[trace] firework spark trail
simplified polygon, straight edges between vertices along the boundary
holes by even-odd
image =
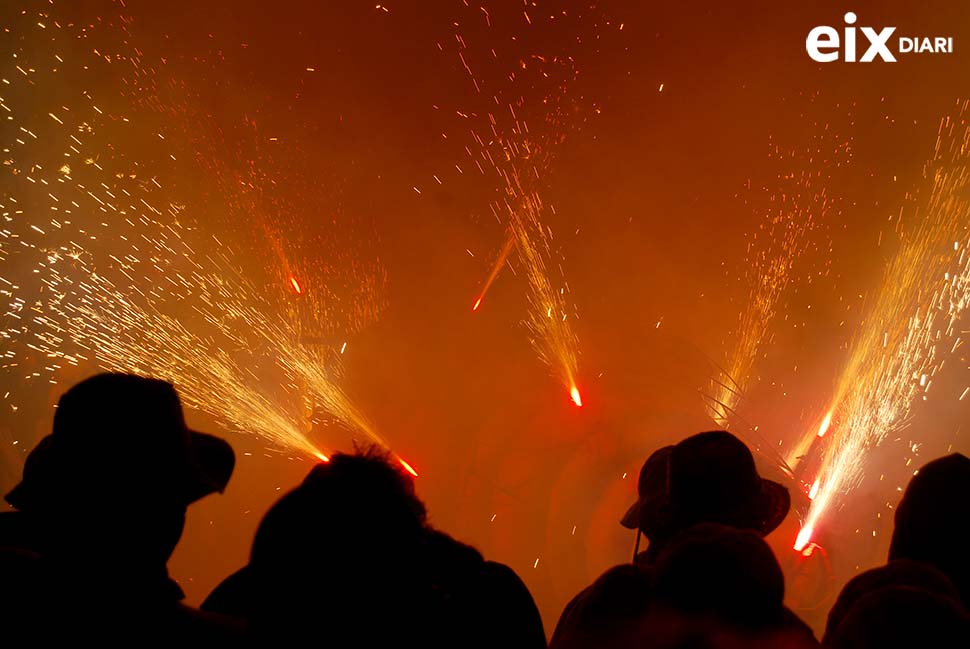
[[[514,231],[510,231],[509,235],[506,240],[495,261],[472,308],[473,311],[477,311],[480,307],[485,297],[507,260],[512,248],[516,241],[516,237]]]
[[[578,340],[568,321],[565,289],[556,290],[550,282],[545,263],[551,243],[540,219],[543,206],[539,197],[534,194],[523,197],[519,209],[508,208],[512,230],[515,235],[518,258],[526,273],[530,290],[529,294],[530,308],[526,323],[531,333],[532,344],[541,360],[554,370],[576,406],[581,407],[583,403],[577,383],[578,361],[576,352]]]
[[[259,388],[261,381],[257,373],[264,358],[274,361],[298,354],[288,323],[265,315],[276,312],[221,254],[209,255],[199,252],[203,246],[189,246],[180,228],[159,226],[144,233],[147,263],[130,257],[121,269],[106,270],[124,279],[124,290],[85,262],[86,255],[72,254],[73,266],[64,273],[52,273],[45,283],[51,296],[36,319],[38,348],[52,358],[59,358],[70,343],[90,352],[104,369],[158,376],[174,382],[188,404],[209,413],[227,427],[267,438],[272,444],[322,457],[318,448],[306,438],[311,426],[309,418],[280,405],[281,395],[271,397]],[[187,267],[190,271],[172,272],[161,269]],[[51,340],[51,332],[57,333],[59,340]]]
[[[334,370],[329,366],[324,366],[316,355],[308,352],[304,347],[287,345],[281,349],[280,365],[294,375],[301,378],[315,399],[315,405],[323,410],[352,430],[358,430],[366,434],[372,442],[389,449],[390,445],[378,432],[374,425],[353,402],[347,394],[334,379]]]
[[[503,205],[511,235],[510,240],[514,242],[517,260],[526,273],[529,289],[529,309],[525,323],[530,333],[530,341],[540,360],[550,367],[567,391],[572,402],[578,407],[584,406],[577,382],[578,370],[578,339],[568,318],[567,291],[565,286],[557,290],[552,284],[547,267],[547,260],[552,258],[552,233],[543,223],[542,215],[545,208],[537,192],[526,187],[515,165],[515,158],[509,156],[504,173],[507,198]],[[533,174],[537,177],[538,173],[533,167]]]
[[[82,297],[74,302],[63,302],[63,328],[47,316],[38,316],[39,323],[48,325],[84,350],[90,351],[101,367],[110,371],[128,372],[165,379],[174,383],[186,404],[214,416],[222,426],[263,437],[278,447],[294,449],[325,460],[326,456],[307,437],[309,422],[302,428],[296,424],[300,417],[288,412],[255,387],[260,382],[251,369],[241,366],[230,353],[189,330],[178,319],[136,303],[105,278],[93,272],[75,284]],[[59,343],[48,354],[55,359],[63,352]],[[45,332],[38,336],[51,343],[52,333]]]
[[[750,288],[749,299],[739,315],[736,343],[726,365],[711,382],[711,395],[705,399],[710,415],[719,426],[727,428],[741,398],[752,380],[752,371],[769,338],[770,327],[775,317],[779,301],[793,279],[792,269],[808,244],[807,235],[818,223],[823,221],[832,204],[824,187],[818,187],[818,172],[803,172],[784,175],[781,179],[782,188],[770,198],[773,205],[766,221],[761,224],[759,234],[749,243],[747,251],[747,275]]]
[[[970,130],[965,119],[968,103],[964,102],[958,116],[941,119],[934,155],[924,169],[924,177],[929,185],[928,196],[915,217],[919,220],[912,233],[905,231],[901,218],[897,223],[899,250],[884,273],[882,285],[869,311],[864,330],[853,342],[826,419],[835,414],[835,433],[830,438],[814,488],[815,496],[795,544],[796,551],[807,547],[823,515],[838,497],[858,485],[863,476],[865,452],[908,423],[915,403],[926,394],[949,353],[961,344],[955,325],[970,302],[970,258],[965,251],[970,242],[970,201],[966,198],[970,182]]]
[[[363,432],[371,442],[388,450],[393,456],[412,476],[417,477],[418,473],[404,458],[393,452],[391,445],[378,431],[376,427],[350,397],[335,379],[340,375],[339,366],[332,362],[328,365],[323,364],[319,357],[301,346],[284,345],[280,347],[281,355],[279,362],[281,366],[299,379],[314,398],[311,410],[318,408],[325,412],[349,429]]]
[[[493,213],[506,228],[505,243],[474,302],[472,310],[476,312],[515,246],[515,257],[528,279],[530,309],[525,321],[533,347],[542,361],[550,367],[563,384],[575,405],[582,406],[582,398],[577,384],[578,362],[578,339],[567,316],[566,287],[556,290],[548,271],[554,256],[551,230],[543,224],[544,207],[540,197],[540,178],[550,167],[552,150],[564,139],[566,129],[579,112],[577,103],[567,101],[569,86],[579,76],[573,56],[560,50],[545,54],[528,51],[527,39],[517,39],[511,52],[496,52],[493,39],[483,39],[488,46],[477,50],[468,45],[475,40],[472,35],[456,32],[457,56],[471,83],[476,109],[462,108],[454,111],[464,119],[479,116],[488,119],[482,130],[471,129],[471,137],[476,146],[464,149],[482,176],[496,172],[499,190],[506,196],[491,205]],[[498,20],[510,20],[517,28],[532,29],[533,20],[528,11],[505,13],[510,7],[500,7],[493,11],[483,7],[472,8],[466,4],[467,20],[454,22],[474,32],[477,27],[487,33]],[[583,19],[581,10],[574,15],[563,10],[562,15],[550,15],[549,20],[559,28],[570,24],[582,33],[590,27]],[[545,96],[534,106],[525,105],[523,89],[529,85],[532,92]],[[545,128],[532,132],[528,125],[530,109]],[[566,43],[582,42],[582,35],[569,33]]]
[[[755,361],[761,352],[769,331],[769,326],[774,318],[777,302],[789,280],[789,270],[792,262],[797,253],[788,246],[783,246],[781,254],[764,267],[759,275],[747,305],[740,313],[738,327],[738,340],[726,368],[722,372],[724,380],[712,379],[713,397],[709,398],[708,406],[712,417],[718,425],[725,428],[729,426],[730,419],[751,378],[751,372]]]
[[[185,109],[144,93],[158,87],[156,70],[145,71],[140,53],[130,55],[126,19],[100,21],[96,30],[25,10],[16,26],[0,35],[15,53],[2,70],[7,90],[0,98],[0,107],[19,129],[5,142],[5,183],[0,203],[5,225],[0,235],[0,292],[7,301],[2,329],[4,371],[57,382],[62,366],[98,363],[102,368],[161,376],[175,383],[186,404],[207,412],[229,428],[257,435],[275,445],[326,458],[308,436],[318,410],[379,444],[388,445],[339,384],[340,358],[326,350],[303,343],[308,334],[334,334],[334,323],[347,321],[351,329],[376,313],[377,301],[351,299],[345,313],[336,313],[336,292],[329,289],[327,269],[297,256],[280,280],[259,289],[230,258],[226,242],[193,234],[187,210],[158,179],[191,177],[195,172],[176,160],[205,160],[223,192],[204,201],[211,211],[229,210],[233,223],[259,222],[264,173],[250,160],[253,173],[241,181],[203,151],[172,149],[180,143],[189,147],[206,139],[205,129],[167,138],[136,120],[140,100],[172,118],[161,121],[190,130],[201,122],[186,118]],[[123,63],[121,88],[137,90],[106,91],[100,108],[87,90],[74,95],[74,87],[109,87],[119,76],[117,62]],[[297,300],[282,286],[298,274],[302,283]],[[272,393],[263,387],[281,371],[285,376]],[[57,54],[58,49],[79,54],[67,61]],[[380,283],[363,283],[365,298]],[[84,49],[73,47],[78,38],[89,43]]]
[[[52,358],[63,358],[67,341],[91,353],[103,368],[162,377],[175,383],[188,404],[212,415],[227,427],[266,438],[274,445],[325,457],[308,438],[313,416],[318,409],[385,448],[390,447],[335,380],[340,374],[335,358],[325,365],[319,355],[299,344],[297,333],[287,321],[267,315],[279,313],[221,256],[201,256],[184,242],[179,231],[168,229],[179,236],[178,240],[153,239],[160,249],[181,256],[180,263],[192,267],[191,273],[173,273],[156,279],[161,287],[144,290],[136,285],[126,285],[125,292],[74,257],[76,269],[44,281],[53,297],[36,319],[38,348]],[[283,398],[262,393],[257,369],[272,363],[284,370],[290,378],[284,387],[310,393],[313,400],[305,414],[279,405]],[[129,263],[124,274],[150,280],[152,274],[137,262]],[[188,303],[197,318],[172,315],[166,311],[183,310]]]
[[[150,115],[161,115],[171,144],[182,144],[179,157],[191,158],[201,169],[206,181],[199,189],[206,203],[212,202],[220,208],[207,215],[207,222],[225,228],[248,249],[271,252],[267,270],[299,299],[287,301],[286,309],[300,328],[303,340],[335,342],[338,336],[352,335],[378,319],[385,306],[386,273],[377,260],[368,258],[375,246],[358,241],[364,228],[353,216],[342,213],[338,191],[346,181],[336,173],[324,181],[317,175],[310,179],[305,171],[312,167],[318,175],[325,163],[309,157],[299,138],[288,138],[285,146],[261,128],[254,119],[243,119],[236,124],[212,116],[198,90],[187,86],[155,83],[155,78],[143,75],[130,83],[139,83],[147,89],[132,99]],[[325,233],[307,226],[307,214],[317,215],[314,221],[327,224]],[[197,75],[218,77],[218,73],[193,60],[200,68]],[[253,227],[240,231],[238,223],[250,223]]]

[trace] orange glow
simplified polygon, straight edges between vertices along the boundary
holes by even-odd
[[[313,454],[322,462],[326,463],[330,461],[330,458],[324,454],[318,451]]]
[[[402,458],[398,458],[399,463],[414,477],[418,477],[418,474],[412,466]]]
[[[301,294],[302,290],[300,285],[294,276],[290,276],[289,281],[293,288],[297,294]]]
[[[483,299],[483,296],[480,296],[476,301],[474,304],[473,308],[473,312],[478,310],[479,307]]]
[[[803,557],[809,557],[813,554],[816,547],[817,547],[815,543],[811,543],[805,547],[801,552]]]
[[[820,438],[824,436],[828,429],[831,423],[832,415],[831,411],[827,413],[820,425],[817,435]]]
[[[813,525],[807,525],[801,529],[797,536],[794,546],[794,550],[801,552],[806,548],[811,540],[814,530]]]
[[[570,395],[572,400],[578,408],[583,406],[583,405],[580,393],[577,387],[574,385],[570,391]]]

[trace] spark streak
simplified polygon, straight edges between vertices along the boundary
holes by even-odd
[[[509,254],[516,240],[514,234],[510,233],[492,267],[476,300],[472,309],[474,312],[478,310],[484,298],[502,269],[506,262]]]
[[[344,280],[350,299],[327,287],[335,274],[334,258],[328,258],[327,271],[301,251],[284,250],[283,223],[271,223],[260,204],[289,214],[269,190],[279,185],[259,159],[248,160],[248,175],[240,177],[223,160],[224,143],[212,140],[228,123],[207,132],[204,115],[190,107],[182,80],[159,83],[159,68],[142,65],[142,54],[124,38],[116,44],[109,19],[101,32],[67,20],[52,20],[50,32],[37,36],[25,10],[10,32],[17,34],[15,62],[37,57],[29,78],[9,82],[0,103],[27,138],[4,139],[6,187],[0,201],[6,229],[0,237],[0,290],[7,301],[4,323],[4,371],[20,373],[22,364],[43,367],[43,375],[54,384],[65,366],[86,366],[158,376],[174,383],[186,405],[211,415],[226,428],[260,437],[275,447],[290,449],[328,462],[328,456],[312,438],[321,414],[381,445],[389,445],[342,388],[339,355],[304,343],[306,329],[349,332],[378,313],[381,274],[359,273],[357,259]],[[264,231],[247,242],[244,229],[229,227],[224,239],[199,234],[193,203],[206,205],[205,221],[211,231],[223,216],[229,224],[256,223]],[[267,243],[278,261],[273,277],[253,279],[236,260],[266,256]],[[198,176],[200,169],[180,160],[196,160],[214,195],[178,195],[169,187],[188,184],[163,181]],[[89,46],[77,49],[72,40],[92,41],[104,37],[116,52],[108,58]],[[86,90],[93,74],[108,97],[99,106]],[[156,133],[144,124],[153,122],[154,112],[164,114],[166,127],[183,131]],[[49,53],[52,44],[80,53],[66,61]],[[159,95],[159,88],[178,87],[170,101]],[[291,300],[280,287],[291,287],[303,299]],[[302,287],[296,276],[315,280]],[[320,250],[319,240],[304,249]]]
[[[495,172],[503,198],[492,203],[493,214],[504,225],[507,238],[472,306],[472,312],[478,311],[514,247],[516,267],[524,270],[528,284],[529,309],[525,321],[533,348],[539,357],[555,374],[576,406],[583,405],[577,384],[578,362],[578,340],[569,318],[565,282],[557,289],[547,267],[555,256],[551,242],[552,232],[544,222],[544,207],[540,198],[540,178],[549,168],[554,145],[565,137],[563,124],[581,111],[573,101],[565,111],[567,89],[578,76],[574,58],[557,51],[548,55],[524,50],[528,39],[518,39],[514,46],[520,50],[510,56],[491,47],[474,50],[467,43],[477,40],[455,31],[456,55],[466,73],[480,105],[456,107],[454,113],[465,119],[475,116],[485,117],[480,132],[474,127],[471,132],[475,147],[465,145],[464,150],[482,174]],[[456,28],[482,30],[483,42],[494,22],[486,9],[465,4],[468,20],[453,23]],[[545,96],[533,106],[525,105],[523,84],[530,84],[530,94],[546,89]],[[541,129],[531,130],[526,117],[530,109],[548,129],[544,134]],[[563,13],[562,17],[551,17],[560,25],[577,17]],[[517,24],[517,28],[532,29],[532,19],[526,14],[525,25]],[[577,20],[580,34],[587,26]]]
[[[578,340],[569,322],[564,289],[557,291],[551,284],[546,268],[544,254],[548,254],[550,243],[540,220],[542,202],[536,194],[523,196],[519,209],[513,209],[507,205],[512,230],[515,234],[519,262],[525,270],[530,290],[529,295],[530,308],[526,323],[531,335],[531,342],[539,357],[555,372],[576,406],[581,407],[582,403],[577,386],[578,362],[577,354]]]
[[[970,208],[966,195],[970,182],[970,131],[964,118],[969,102],[961,103],[958,116],[942,118],[933,157],[924,167],[925,198],[913,218],[919,220],[909,230],[901,217],[895,224],[900,247],[884,272],[883,281],[868,314],[863,330],[851,344],[848,360],[836,388],[831,411],[837,411],[838,423],[826,449],[818,479],[821,484],[794,546],[799,551],[809,543],[828,507],[862,480],[866,451],[880,444],[890,434],[906,424],[919,397],[926,394],[946,355],[959,346],[960,338],[955,325],[970,301],[970,257],[966,253]]]
[[[820,186],[819,172],[805,169],[797,172],[785,172],[779,176],[779,190],[770,196],[766,216],[754,238],[749,242],[746,267],[748,271],[749,297],[739,316],[736,332],[736,341],[726,365],[711,382],[712,395],[707,398],[708,412],[719,426],[727,428],[742,397],[752,381],[755,362],[763,353],[780,300],[793,278],[792,269],[807,247],[807,235],[819,222],[824,221],[833,204],[825,188]],[[845,143],[836,143],[833,149],[837,152],[847,149]],[[798,158],[792,154],[792,162],[797,162]]]

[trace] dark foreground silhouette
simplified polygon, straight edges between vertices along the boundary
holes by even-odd
[[[267,512],[255,535],[248,564],[222,582],[198,610],[182,604],[183,594],[165,567],[182,534],[187,506],[204,496],[224,490],[234,469],[234,452],[224,440],[187,429],[175,388],[162,381],[120,374],[102,374],[75,385],[59,401],[52,430],[27,456],[21,481],[5,498],[17,511],[0,514],[0,638],[5,646],[47,646],[55,642],[101,646],[252,646],[533,648],[546,646],[542,622],[528,589],[512,570],[431,526],[412,479],[378,450],[338,455],[319,465]],[[763,539],[790,513],[788,489],[759,475],[748,446],[726,431],[697,434],[651,454],[641,469],[637,499],[620,521],[638,535],[632,562],[609,569],[566,606],[550,642],[553,648],[798,649],[820,646],[810,630],[784,603],[785,582],[778,562]],[[862,573],[847,584],[830,612],[822,646],[839,648],[970,647],[970,620],[967,613],[970,566],[965,548],[970,517],[970,458],[955,454],[926,464],[911,481],[897,509],[888,565]]]
[[[100,642],[180,642],[198,639],[225,642],[240,638],[241,625],[229,619],[201,612],[181,604],[182,590],[169,577],[165,566],[182,533],[187,506],[205,495],[224,490],[234,468],[233,449],[223,440],[187,429],[176,390],[166,382],[119,374],[103,374],[77,384],[60,398],[51,433],[27,457],[22,480],[5,498],[17,511],[0,515],[0,546],[13,549],[3,550],[3,597],[5,605],[4,633],[29,635],[36,644],[70,635],[72,642],[88,639]]]
[[[301,485],[286,495],[268,512],[257,531],[248,565],[221,584],[206,600],[202,609],[247,619],[254,637],[267,643],[326,635],[328,646],[393,646],[419,637],[422,646],[447,647],[545,647],[545,637],[539,613],[525,585],[509,567],[483,559],[478,551],[427,525],[424,505],[416,497],[411,479],[375,450],[356,455],[336,454],[329,463],[316,466]]]

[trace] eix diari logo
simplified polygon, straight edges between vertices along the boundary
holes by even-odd
[[[857,39],[856,14],[852,12],[844,14],[845,28],[841,38],[838,30],[830,26],[817,26],[808,33],[805,46],[809,57],[817,62],[824,63],[838,61],[841,57],[843,61],[867,63],[879,59],[885,62],[896,62],[895,54],[922,54],[926,53],[949,54],[953,52],[953,37],[927,37],[907,36],[899,37],[894,42],[890,40],[896,31],[896,27],[885,27],[877,30],[871,27],[858,27],[863,39]],[[860,45],[864,45],[865,49],[861,56],[857,58]]]

